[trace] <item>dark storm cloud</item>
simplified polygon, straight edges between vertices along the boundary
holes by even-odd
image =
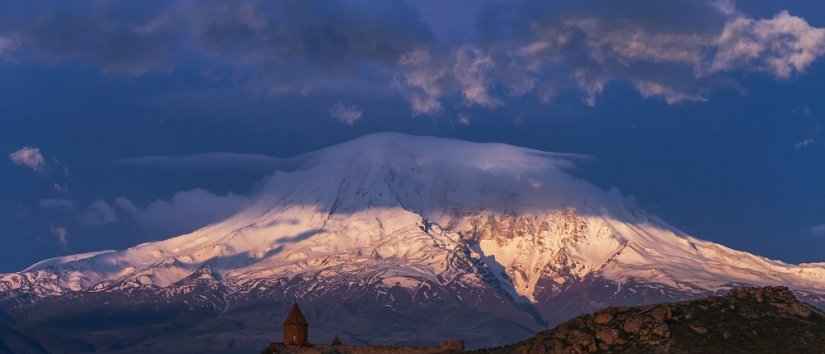
[[[0,18],[0,36],[10,42],[24,55],[48,62],[76,61],[96,65],[106,71],[140,74],[150,70],[171,69],[173,55],[180,47],[178,28],[161,20],[171,7],[170,2],[155,0],[137,2],[131,1],[79,1],[37,0],[6,6]]]
[[[414,9],[397,0],[377,2],[337,0],[311,1],[253,1],[231,2],[211,0],[194,3],[185,13],[191,18],[193,35],[203,47],[234,61],[292,62],[343,71],[348,68],[371,63],[394,63],[399,56],[418,43],[429,40],[429,31],[420,21]]]
[[[288,0],[270,1],[256,0],[232,1],[204,0],[149,1],[104,0],[91,2],[35,1],[22,5],[14,11],[0,15],[0,54],[14,50],[24,57],[28,56],[49,62],[76,61],[96,65],[106,71],[139,74],[152,70],[164,71],[195,62],[204,62],[211,73],[225,69],[231,78],[240,77],[257,83],[263,89],[274,92],[306,92],[336,85],[337,81],[357,81],[385,75],[387,65],[394,65],[402,53],[431,38],[428,28],[421,22],[416,11],[401,0],[374,2],[359,0],[333,0],[311,1]]]
[[[321,90],[344,91],[356,90],[360,87],[373,91],[373,86],[387,82],[399,57],[412,48],[432,40],[430,30],[420,19],[416,10],[400,0],[385,1],[341,0],[307,1],[255,1],[233,2],[216,1],[198,2],[182,11],[191,19],[190,29],[195,43],[214,59],[236,69],[238,74],[253,76],[256,85],[274,93],[310,93]]]

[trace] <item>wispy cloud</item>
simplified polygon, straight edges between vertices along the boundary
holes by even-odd
[[[286,169],[293,165],[292,161],[259,154],[247,154],[219,152],[192,155],[172,156],[159,155],[155,156],[143,156],[118,160],[113,163],[117,166],[145,168],[154,168],[168,170],[185,170],[189,171],[220,170],[230,169],[238,171],[245,170],[253,170],[270,171],[276,169]]]
[[[825,237],[825,224],[819,224],[821,225],[817,225],[810,227],[809,232],[812,236],[817,237]]]
[[[0,36],[0,57],[1,59],[4,54],[9,53],[15,50],[17,46],[17,42],[11,38]]]
[[[96,200],[86,208],[86,209],[80,216],[80,220],[83,224],[97,226],[110,224],[118,222],[119,220],[116,210],[107,202],[104,200]]]
[[[68,229],[64,226],[56,226],[51,228],[51,232],[60,246],[64,249],[68,248],[69,244],[69,234]]]
[[[47,198],[43,199],[40,199],[38,205],[39,203],[40,208],[47,209],[67,210],[71,210],[75,208],[75,203],[73,200],[54,198]]]
[[[352,126],[356,124],[363,116],[363,111],[358,107],[354,105],[349,105],[339,102],[334,105],[330,110],[330,115],[335,119],[347,125]]]

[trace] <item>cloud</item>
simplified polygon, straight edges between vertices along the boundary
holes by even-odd
[[[69,242],[68,235],[69,237],[68,229],[63,226],[58,226],[50,228],[52,234],[63,249],[67,249]]]
[[[458,123],[464,126],[470,126],[471,124],[471,118],[468,114],[464,113],[459,113],[458,116]]]
[[[533,96],[541,102],[550,103],[564,91],[578,91],[586,104],[592,107],[611,81],[627,81],[645,97],[662,97],[668,104],[705,101],[706,82],[711,79],[698,75],[707,65],[715,43],[727,20],[731,16],[730,3],[683,0],[670,1],[659,6],[650,6],[649,1],[631,0],[620,3],[604,0],[589,0],[578,2],[554,2],[524,0],[513,2],[488,1],[486,9],[480,13],[477,25],[480,29],[479,40],[454,46],[416,48],[400,58],[401,74],[396,82],[415,114],[439,114],[446,102],[458,96],[465,105],[493,109],[506,103],[506,98],[514,96]]]
[[[225,195],[218,195],[202,189],[194,189],[176,193],[168,199],[159,199],[142,206],[125,197],[119,197],[109,201],[100,199],[93,202],[80,212],[76,214],[76,220],[86,227],[98,227],[117,224],[121,225],[130,224],[136,225],[144,232],[166,236],[181,234],[223,219],[230,216],[250,203],[250,198],[230,193]],[[61,207],[65,204],[62,200],[41,201],[41,207]]]
[[[357,121],[361,119],[363,115],[363,111],[358,107],[354,105],[347,105],[339,102],[334,105],[330,110],[330,115],[337,120],[341,122],[350,126],[353,126]]]
[[[145,156],[118,160],[113,163],[118,166],[143,168],[154,168],[168,170],[181,170],[202,172],[206,170],[222,170],[249,171],[249,170],[266,172],[278,169],[291,169],[295,162],[289,159],[281,159],[265,155],[255,154],[244,154],[220,152],[178,156]]]
[[[66,199],[50,198],[40,199],[39,204],[40,208],[44,209],[48,209],[69,210],[74,209],[75,205],[74,201]]]
[[[11,38],[0,36],[0,57],[1,57],[5,54],[13,52],[16,48],[17,46],[17,42]]]
[[[816,143],[816,139],[810,138],[806,138],[794,144],[794,148],[798,150],[804,149]]]
[[[44,172],[47,166],[46,160],[39,148],[26,146],[10,154],[9,159],[17,165],[29,168],[36,172]]]
[[[667,86],[663,84],[652,81],[640,81],[633,83],[641,95],[646,98],[653,97],[662,97],[669,104],[674,104],[691,101],[696,102],[702,102],[707,100],[707,99],[697,94],[684,93]]]
[[[398,83],[415,114],[438,114],[452,97],[459,97],[468,105],[476,105],[491,109],[503,104],[508,96],[533,96],[541,102],[550,103],[562,92],[577,91],[586,105],[594,106],[610,82],[628,82],[643,98],[662,98],[668,104],[707,101],[711,91],[735,78],[727,75],[742,72],[763,71],[781,79],[802,73],[817,59],[825,55],[825,29],[812,27],[803,19],[784,11],[769,19],[754,19],[738,11],[733,1],[706,1],[674,0],[651,6],[649,1],[631,0],[619,3],[607,0],[587,0],[579,2],[552,2],[526,0],[505,4],[493,2],[481,14],[478,25],[482,29],[479,41],[447,49],[417,48],[401,58],[402,74]]]
[[[183,0],[161,1],[104,0],[89,2],[71,2],[48,0],[34,5],[24,4],[16,6],[24,9],[0,15],[0,38],[16,38],[18,56],[48,62],[78,61],[98,66],[105,72],[138,75],[151,71],[170,71],[194,59],[206,66],[211,73],[220,73],[218,80],[235,81],[263,93],[286,94],[304,94],[324,90],[351,90],[382,75],[387,64],[395,63],[398,57],[416,44],[431,40],[429,28],[421,21],[416,10],[402,0],[371,1],[349,0],[294,1],[288,0],[245,0],[228,2],[219,0]]]
[[[490,55],[477,48],[469,47],[462,47],[457,50],[453,72],[455,78],[460,87],[463,98],[468,105],[476,105],[488,108],[493,108],[500,105],[500,101],[494,97],[490,92],[492,85],[491,75],[495,67],[495,63]]]
[[[448,25],[436,2],[348,0],[293,1],[289,0],[245,0],[239,1],[201,0],[144,1],[106,0],[87,2],[44,0],[41,4],[21,4],[0,15],[0,54],[50,63],[80,62],[98,66],[103,72],[139,75],[149,72],[167,72],[195,62],[213,81],[262,94],[340,96],[343,103],[354,98],[393,94],[403,96],[414,115],[436,115],[466,106],[496,109],[513,97],[530,97],[549,104],[563,93],[576,92],[585,104],[593,106],[612,82],[622,82],[636,89],[642,97],[661,99],[670,104],[707,101],[720,82],[728,82],[740,72],[765,72],[781,80],[804,72],[825,53],[825,31],[784,10],[771,18],[753,18],[737,9],[733,0],[670,0],[653,4],[650,0],[514,1],[481,0]],[[335,105],[329,114],[351,126],[363,116],[361,107]]]
[[[816,225],[810,228],[809,231],[812,236],[819,237],[825,237],[825,224],[820,224],[822,225]]]
[[[142,208],[137,206],[130,200],[122,197],[115,199],[114,204],[118,209],[122,211],[143,228],[168,234],[176,234],[189,231],[221,220],[232,215],[251,201],[246,197],[234,194],[218,195],[202,189],[193,189],[193,190],[178,192],[168,200],[160,200],[154,201]]]
[[[441,98],[448,93],[447,85],[449,81],[448,71],[443,61],[436,62],[428,48],[417,48],[402,55],[398,60],[401,67],[401,73],[396,77],[395,85],[407,99],[414,114],[432,115],[441,112],[442,108]]]
[[[802,18],[790,15],[787,11],[782,11],[773,18],[769,19],[755,20],[750,18],[740,17],[728,22],[718,40],[717,51],[712,67],[712,71],[725,71],[741,69],[750,69],[767,71],[779,78],[789,78],[792,74],[804,72],[815,60],[825,54],[825,28],[816,28],[811,26]]]
[[[118,222],[119,220],[116,210],[107,202],[103,200],[96,200],[88,206],[84,212],[79,217],[81,222],[87,225],[98,226],[112,224]]]
[[[105,72],[119,72],[138,75],[153,70],[169,70],[175,54],[182,49],[178,38],[180,27],[168,18],[173,7],[168,3],[152,0],[140,5],[129,1],[111,0],[88,2],[67,2],[56,0],[44,0],[36,3],[16,4],[0,16],[0,36],[15,38],[15,52],[22,57],[31,58],[47,62],[79,61],[98,66]]]

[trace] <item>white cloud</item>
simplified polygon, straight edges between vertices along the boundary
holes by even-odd
[[[455,63],[453,67],[453,75],[459,86],[463,97],[466,103],[470,105],[478,105],[487,108],[493,108],[501,104],[499,100],[493,97],[489,91],[492,84],[490,76],[496,65],[491,56],[477,48],[466,46],[458,49],[456,53]]]
[[[9,155],[10,160],[17,165],[29,168],[37,172],[43,172],[45,169],[47,164],[45,159],[39,148],[26,146],[14,152]]]
[[[698,95],[681,92],[663,84],[652,81],[637,81],[635,86],[641,95],[646,98],[655,97],[662,97],[669,104],[675,104],[688,101],[701,102],[707,101],[704,97]]]
[[[430,115],[438,113],[442,110],[441,98],[447,94],[446,84],[448,80],[448,71],[443,64],[434,60],[429,50],[418,48],[402,55],[399,61],[402,72],[396,83],[408,100],[415,115]]]
[[[330,115],[337,120],[347,125],[352,126],[363,117],[363,111],[358,107],[354,105],[347,105],[343,103],[339,102],[334,105],[330,110]]]
[[[168,200],[158,200],[150,203],[144,208],[137,207],[132,201],[125,198],[117,198],[114,202],[115,206],[127,214],[139,225],[148,229],[170,234],[185,232],[219,221],[235,213],[250,202],[248,198],[231,193],[223,196],[214,194],[202,189],[193,189],[193,190],[178,192]]]
[[[817,59],[825,54],[825,28],[812,27],[802,18],[790,15],[787,11],[782,11],[773,18],[760,20],[742,17],[737,18],[727,23],[718,40],[718,49],[712,65],[712,70],[716,72],[723,71],[750,69],[767,71],[779,78],[788,78],[795,73],[802,73]]]
[[[734,15],[737,11],[736,9],[736,5],[734,0],[715,0],[710,3],[720,12],[725,15],[730,16]]]

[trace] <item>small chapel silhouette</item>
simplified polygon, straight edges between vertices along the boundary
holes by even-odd
[[[306,346],[308,343],[308,323],[300,309],[297,303],[294,303],[287,317],[283,323],[283,342],[285,345],[300,346]]]
[[[283,323],[283,341],[279,343],[271,343],[261,354],[271,354],[279,353],[288,354],[315,354],[332,353],[355,354],[371,354],[382,353],[393,354],[397,353],[410,354],[436,354],[459,353],[464,351],[464,342],[459,340],[449,340],[442,342],[440,346],[426,347],[382,346],[355,346],[343,344],[340,338],[336,336],[329,345],[314,345],[309,342],[309,324],[297,303],[294,303]]]

